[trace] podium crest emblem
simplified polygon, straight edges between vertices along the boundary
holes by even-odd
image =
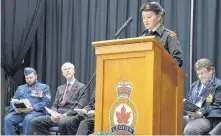
[[[109,113],[109,120],[111,128],[111,132],[112,132],[117,135],[134,135],[135,133],[135,129],[137,118],[137,114],[136,109],[133,103],[130,98],[133,88],[132,83],[126,82],[127,81],[123,81],[116,84],[116,88],[117,96],[118,96],[117,100],[113,103]]]

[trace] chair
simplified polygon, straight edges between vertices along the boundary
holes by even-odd
[[[55,132],[57,136],[58,134],[58,126],[54,126],[50,128],[49,127],[49,132]],[[23,125],[22,123],[19,123],[16,129],[16,134],[20,135],[21,133],[20,129],[24,126]]]
[[[21,123],[20,122],[16,128],[16,134],[20,135],[21,133],[20,129],[23,127],[23,124]]]
[[[215,117],[213,118],[209,118],[211,125],[212,129],[216,127],[221,121],[221,118],[219,117]]]
[[[54,126],[50,128],[49,127],[49,132],[56,132],[56,135],[58,135],[58,126]]]
[[[207,118],[210,120],[211,126],[211,130],[213,130],[221,121],[221,116],[220,118],[221,110],[217,109],[212,111],[208,114]],[[208,133],[205,134],[208,135],[209,131]]]
[[[220,118],[221,112],[221,110],[219,109],[214,109],[216,110],[211,110],[213,111],[209,112],[207,118],[209,119],[212,126],[213,129],[217,124],[219,124],[221,121],[221,116]]]

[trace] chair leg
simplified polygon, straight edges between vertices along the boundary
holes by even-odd
[[[17,126],[16,129],[16,134],[19,135],[20,135],[19,126]]]

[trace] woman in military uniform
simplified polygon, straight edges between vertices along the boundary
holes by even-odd
[[[165,12],[164,10],[158,2],[148,2],[142,5],[140,10],[142,15],[143,23],[146,29],[142,34],[142,36],[155,36],[159,39],[161,43],[164,47],[169,53],[180,67],[183,65],[183,60],[181,47],[178,39],[173,31],[166,29],[164,25],[162,23],[162,18],[165,14]]]

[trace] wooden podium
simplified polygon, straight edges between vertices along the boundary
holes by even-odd
[[[143,37],[124,39],[93,42],[92,44],[95,48],[96,58],[97,63],[96,70],[96,102],[95,129],[95,133],[102,132],[110,132],[112,131],[117,134],[130,134],[130,133],[138,135],[145,134],[159,134],[163,135],[170,134],[182,134],[183,130],[183,95],[185,74],[178,66],[169,54],[154,36],[147,37]]]

